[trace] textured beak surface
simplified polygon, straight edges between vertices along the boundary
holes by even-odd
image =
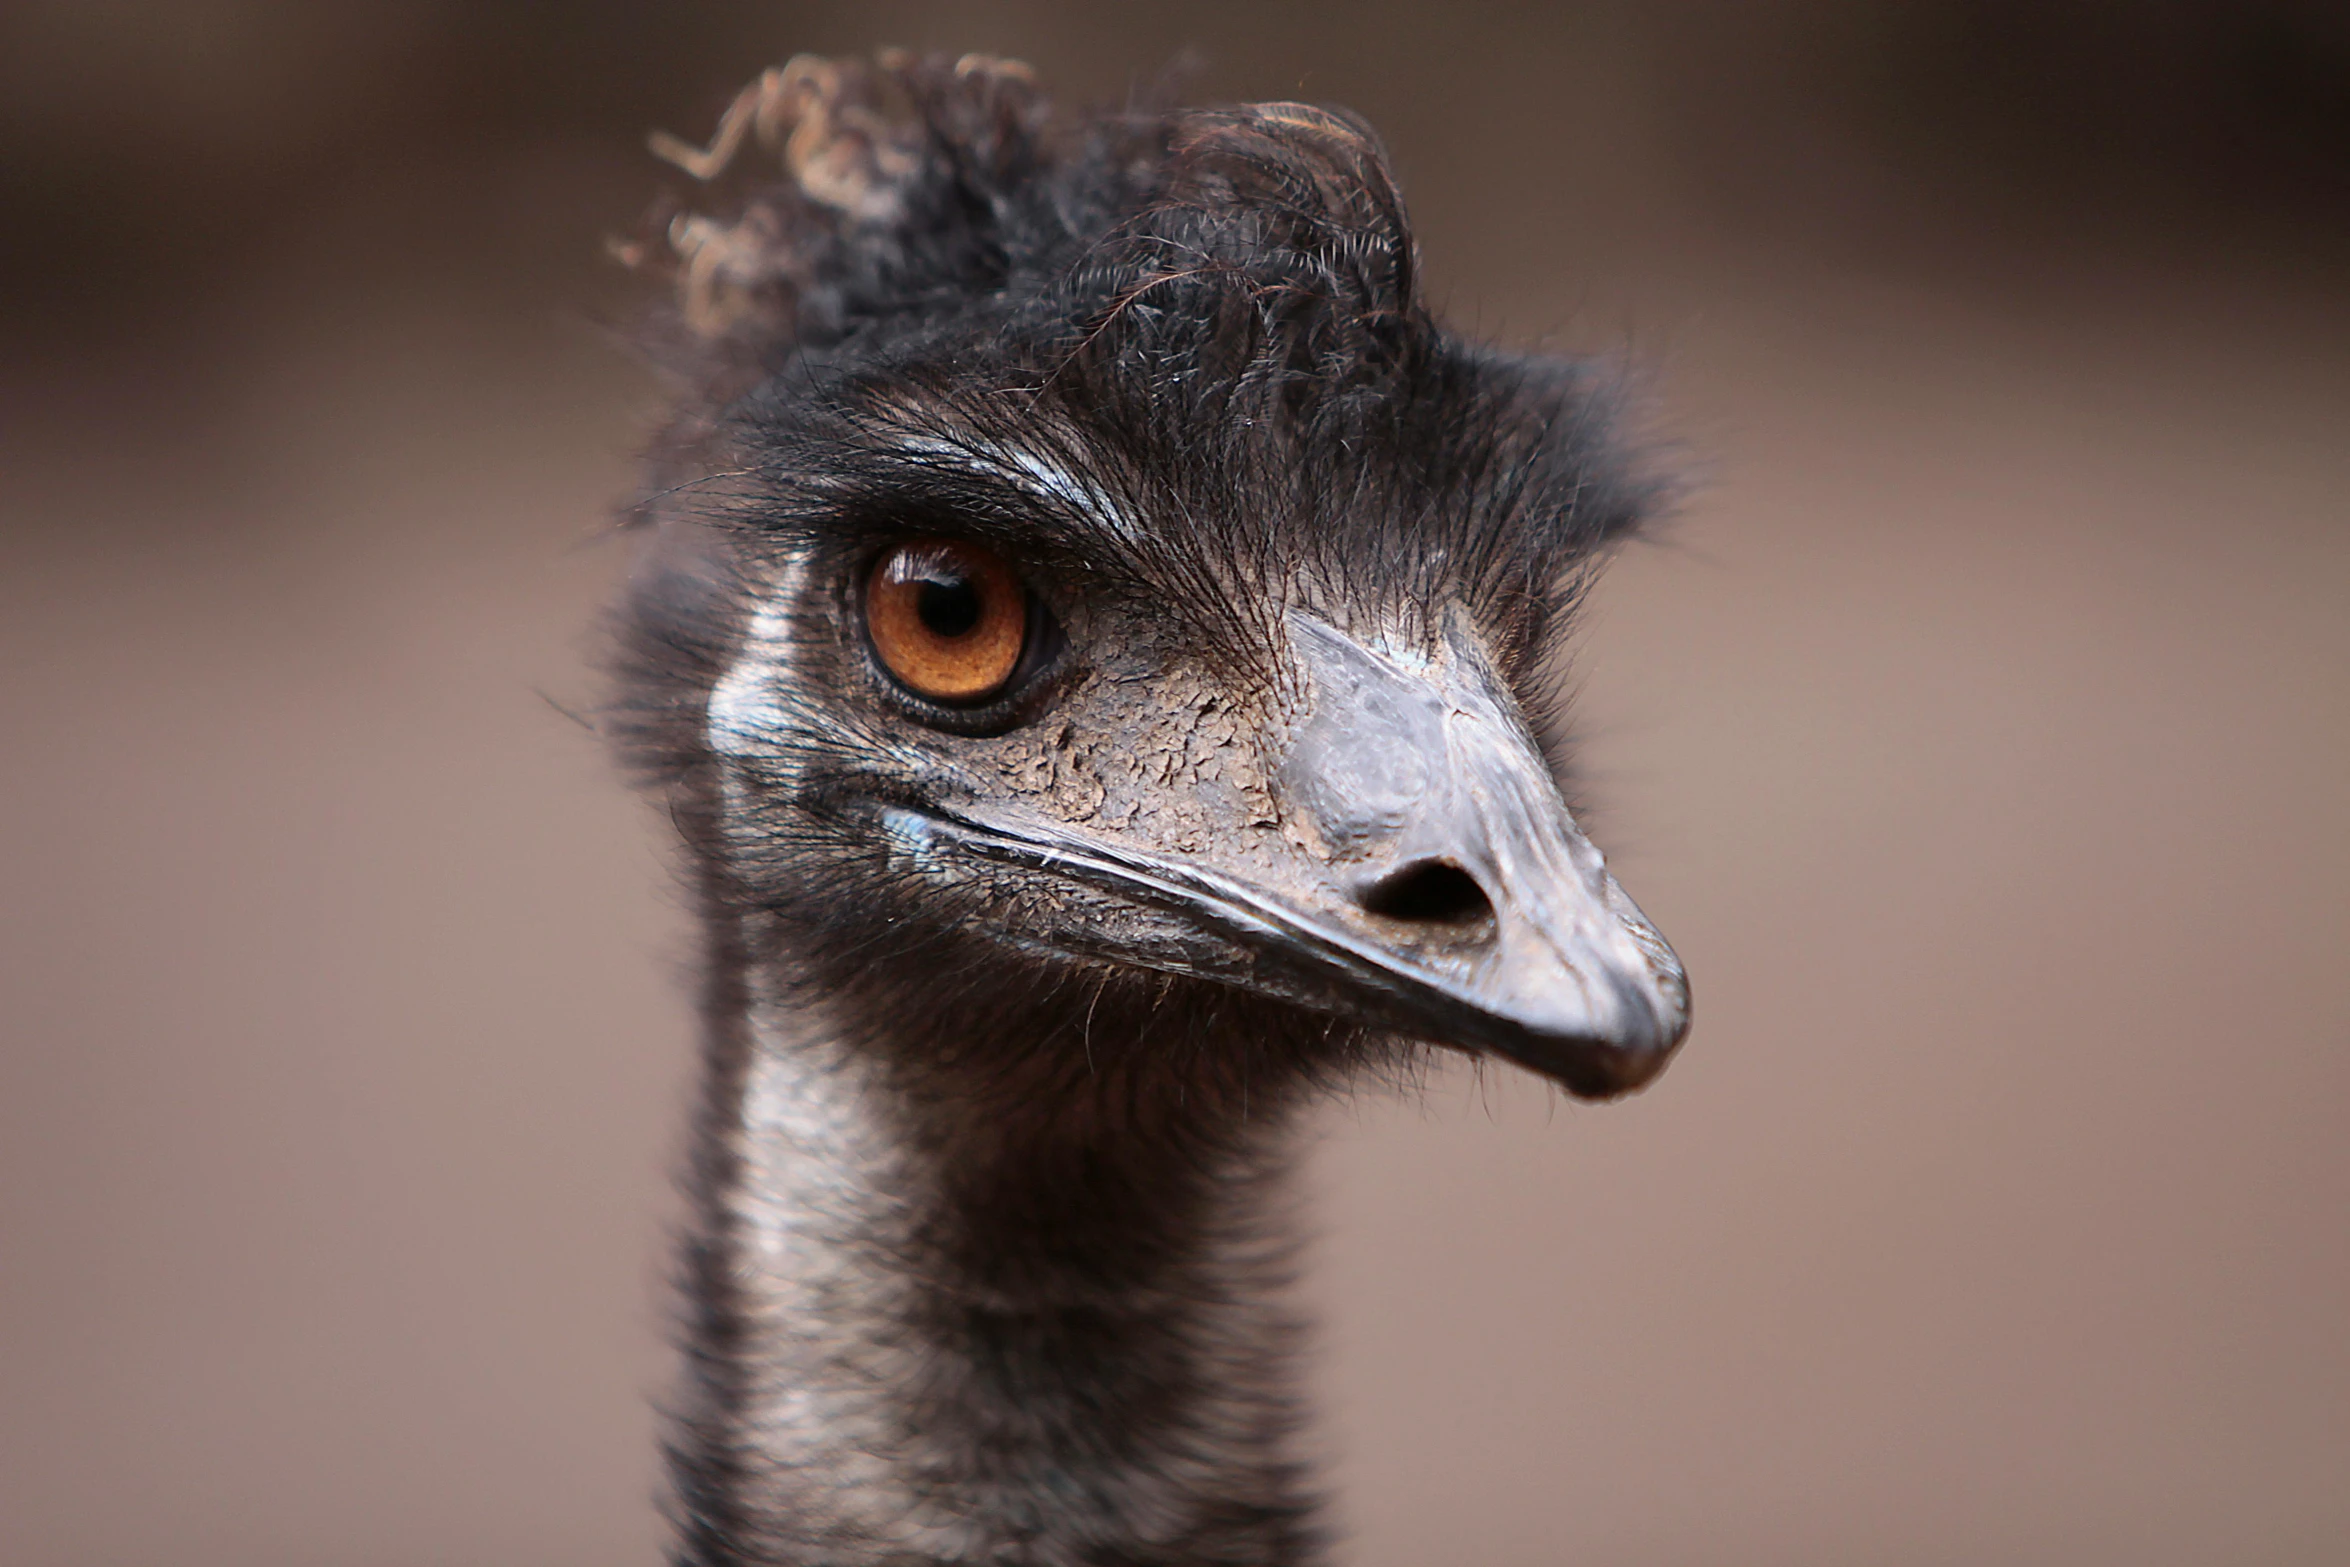
[[[1569,816],[1547,762],[1505,689],[1465,638],[1453,637],[1438,660],[1410,669],[1314,621],[1298,618],[1292,635],[1313,683],[1312,706],[1282,769],[1282,789],[1289,809],[1319,836],[1331,874],[1332,913],[1359,908],[1397,978],[1425,994],[1423,1031],[1441,1042],[1491,1049],[1588,1097],[1637,1089],[1658,1074],[1687,1031],[1688,991],[1681,964]]]
[[[1300,616],[1291,633],[1310,690],[1302,716],[1281,742],[1275,785],[1283,819],[1277,852],[1168,852],[1101,833],[980,806],[887,811],[899,836],[979,861],[1021,868],[1149,912],[1155,934],[1072,946],[1128,964],[1218,979],[1435,1043],[1500,1055],[1594,1099],[1630,1092],[1656,1077],[1688,1029],[1688,991],[1681,964],[1570,818],[1548,766],[1507,691],[1466,638],[1454,637],[1439,657],[1407,665]]]

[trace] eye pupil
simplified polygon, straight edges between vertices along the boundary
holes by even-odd
[[[959,577],[935,577],[921,583],[916,596],[916,610],[923,627],[941,638],[953,639],[968,635],[981,621],[985,607],[982,595],[974,583]]]

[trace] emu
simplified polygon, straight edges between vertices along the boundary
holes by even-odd
[[[704,1085],[693,1126],[682,1269],[684,1374],[668,1447],[679,1563],[1293,1564],[1324,1556],[1292,1373],[1293,1134],[1302,1106],[1363,1079],[1405,1081],[1440,1047],[1512,1061],[1591,1099],[1642,1087],[1686,1032],[1684,973],[1568,813],[1554,699],[1560,633],[1598,566],[1654,499],[1620,434],[1615,383],[1591,364],[1511,354],[1445,332],[1421,298],[1407,216],[1378,141],[1349,113],[1289,103],[1086,115],[1058,108],[1014,62],[882,55],[875,62],[794,60],[744,91],[708,148],[654,142],[709,191],[622,253],[672,281],[650,332],[677,391],[636,515],[640,550],[620,609],[614,720],[625,755],[677,826],[704,935]]]

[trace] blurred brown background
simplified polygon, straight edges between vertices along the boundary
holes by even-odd
[[[1630,353],[1651,369],[1703,487],[1662,541],[1625,557],[1585,627],[1581,715],[1604,843],[1693,970],[1698,1031],[1660,1087],[1620,1108],[1571,1108],[1502,1073],[1328,1118],[1317,1157],[1323,1440],[1359,1564],[2342,1563],[2350,1550],[2350,17],[2319,4],[1961,0],[1895,5],[871,5],[17,0],[1,12],[0,831],[0,1559],[12,1564],[649,1563],[658,1553],[650,1395],[662,1386],[661,1227],[688,1057],[685,935],[654,822],[561,707],[593,705],[592,620],[620,556],[604,535],[653,394],[605,332],[634,296],[599,253],[661,181],[642,131],[706,132],[733,86],[785,54],[902,44],[1023,54],[1074,96],[1111,100],[1196,47],[1199,96],[1342,101],[1390,138],[1450,314],[1486,335]]]

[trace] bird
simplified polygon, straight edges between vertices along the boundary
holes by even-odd
[[[1600,361],[1517,352],[1446,329],[1423,296],[1418,253],[1388,154],[1355,114],[1296,103],[1070,108],[1015,60],[888,53],[776,66],[736,97],[707,146],[653,138],[686,181],[616,253],[655,279],[641,336],[666,398],[626,524],[636,543],[614,610],[608,719],[627,769],[667,816],[700,935],[701,1082],[688,1133],[677,1291],[682,1374],[664,1409],[673,1559],[680,1564],[1297,1564],[1332,1551],[1298,1388],[1298,1129],[1308,1107],[1367,1085],[1412,1085],[1444,1051],[1520,1066],[1587,1100],[1644,1087],[1684,1039],[1689,993],[1681,962],[1608,871],[1562,793],[1561,638],[1600,566],[1666,493],[1629,436],[1624,378]]]

